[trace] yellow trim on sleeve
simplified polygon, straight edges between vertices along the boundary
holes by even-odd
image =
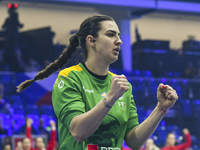
[[[117,75],[109,71],[107,72],[113,76],[115,76]]]
[[[62,75],[67,77],[70,72],[73,71],[78,71],[79,72],[83,70],[79,65],[74,65],[76,66],[72,66],[68,68],[64,69],[63,70],[59,72],[58,76]]]

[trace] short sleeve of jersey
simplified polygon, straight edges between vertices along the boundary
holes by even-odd
[[[131,97],[130,106],[129,118],[127,127],[126,131],[125,136],[134,128],[139,125],[138,118],[137,109],[133,98],[133,94]],[[128,90],[131,90],[132,93],[132,88]]]
[[[81,89],[80,84],[77,84],[77,82],[68,76],[59,75],[55,82],[52,94],[52,99],[54,110],[56,115],[60,121],[61,122],[66,125],[69,130],[71,121],[74,117],[83,113],[85,113],[85,106],[83,102],[82,101],[82,96],[80,91]]]

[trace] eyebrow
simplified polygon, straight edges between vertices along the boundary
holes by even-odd
[[[117,34],[117,32],[113,30],[109,30],[105,32],[111,32],[115,34]],[[121,34],[122,33],[118,33],[119,37]]]

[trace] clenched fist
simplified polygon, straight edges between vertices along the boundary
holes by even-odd
[[[128,82],[126,77],[123,75],[116,75],[118,76],[113,76],[111,86],[111,88],[108,94],[113,97],[113,98],[115,101],[121,97],[125,92],[129,90],[129,82]]]
[[[167,110],[173,106],[178,99],[178,96],[176,92],[171,86],[167,85],[165,85],[161,83],[161,85],[160,83],[157,89],[157,93],[158,105],[162,107],[163,109],[167,111]]]

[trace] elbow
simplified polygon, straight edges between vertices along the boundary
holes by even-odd
[[[84,133],[76,128],[76,126],[71,125],[70,128],[70,132],[72,136],[73,136],[76,141],[80,143],[81,142],[84,140]]]
[[[79,133],[71,131],[70,131],[72,136],[73,136],[76,141],[80,143],[84,140],[83,136]]]
[[[87,138],[87,130],[86,130],[80,127],[82,126],[78,125],[76,125],[80,123],[77,123],[77,120],[75,120],[76,116],[72,121],[70,125],[70,132],[71,134],[77,142],[81,143],[83,141]]]

